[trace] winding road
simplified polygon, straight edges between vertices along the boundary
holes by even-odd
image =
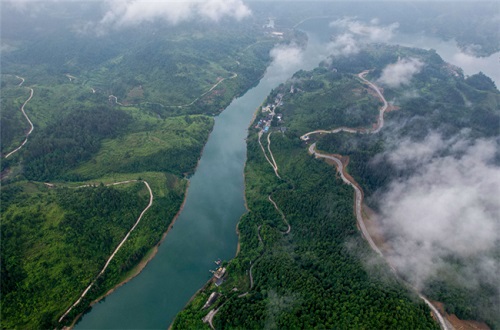
[[[113,95],[109,95],[108,98],[109,99],[115,98],[114,99],[116,104],[121,105],[119,106],[123,106],[123,104],[119,102],[118,101],[117,97]]]
[[[287,230],[282,234],[289,234],[291,230],[291,227],[286,218],[283,212],[278,207],[274,200],[273,201],[270,194],[268,197],[268,198],[271,203],[272,203],[276,210],[281,216],[283,220],[287,226]]]
[[[375,243],[366,227],[362,214],[363,194],[356,181],[351,177],[348,178],[345,174],[345,169],[341,160],[333,155],[319,153],[316,149],[316,142],[309,146],[308,152],[318,158],[324,158],[334,161],[343,181],[352,186],[355,191],[355,211],[357,222],[363,236],[367,241],[372,249],[385,260],[394,274],[398,278],[416,293],[429,307],[433,312],[443,330],[449,330],[452,328],[443,317],[436,307],[425,297],[420,293],[418,289],[401,278],[398,274],[396,270],[378,247]],[[388,103],[380,90],[375,84],[365,79],[366,74],[370,71],[366,70],[357,75],[359,78],[373,89],[384,104],[379,111],[377,122],[372,129],[361,129],[347,128],[343,127],[331,130],[318,130],[307,133],[301,136],[302,141],[307,141],[311,135],[325,133],[329,134],[341,132],[371,134],[378,133],[384,125],[384,114],[388,107]]]
[[[366,227],[364,220],[362,216],[362,206],[363,195],[361,189],[357,185],[355,181],[350,181],[345,175],[345,170],[342,161],[338,158],[332,155],[322,154],[316,151],[316,143],[313,143],[309,148],[309,153],[314,155],[317,158],[323,158],[332,160],[336,163],[338,172],[339,172],[344,183],[351,185],[355,191],[355,209],[357,221],[363,236],[368,242],[371,248],[378,254],[383,257],[382,253],[373,240],[370,235]]]
[[[76,80],[77,78],[69,74],[65,74],[65,75],[70,81],[71,82],[73,81],[71,80]]]
[[[280,177],[278,173],[278,166],[274,158],[273,154],[271,150],[271,142],[270,137],[272,133],[273,132],[269,132],[268,136],[267,134],[268,149],[272,162],[273,162],[275,171],[279,179]]]
[[[30,126],[30,129],[26,135],[25,139],[24,140],[21,145],[6,155],[5,158],[7,158],[18,151],[27,143],[29,135],[33,132],[34,128],[33,124],[27,115],[24,108],[25,108],[26,104],[32,99],[34,92],[33,88],[30,88],[30,94],[29,98],[25,101],[21,107],[21,111],[28,122]],[[17,76],[16,77],[22,80],[20,84],[17,86],[21,87],[25,80],[21,77]]]
[[[21,87],[25,80],[25,79],[21,77],[16,75],[16,78],[20,79],[21,81],[18,85],[18,87]]]
[[[58,319],[60,323],[71,311],[74,307],[78,305],[95,283],[99,277],[103,274],[116,254],[127,240],[132,232],[137,226],[148,209],[152,206],[154,197],[151,189],[147,181],[142,181],[148,189],[150,196],[149,203],[146,207],[141,213],[136,221],[132,227],[125,236],[108,259],[101,271],[98,274],[90,284],[83,292],[75,303],[69,307],[67,311]],[[124,181],[108,184],[105,186],[112,186],[130,183],[134,182],[138,182],[138,180],[130,180],[128,181]],[[85,185],[76,188],[88,187],[90,185]]]
[[[227,79],[233,79],[237,77],[238,76],[237,73],[233,73],[233,74],[231,77],[227,78],[223,78],[213,85],[209,90],[202,94],[191,102],[187,104],[181,105],[168,105],[164,107],[175,107],[180,108],[187,107],[192,105],[204,96],[210,92],[214,89],[220,84]]]
[[[250,268],[249,271],[250,286],[250,290],[252,289],[254,284],[253,279],[252,270],[254,266],[258,261],[262,255],[263,254],[263,250],[253,263]],[[259,225],[257,229],[258,238],[260,243],[263,244],[263,241],[260,235],[260,233],[261,225]]]
[[[384,115],[389,105],[385,98],[378,87],[374,84],[366,79],[364,78],[371,70],[366,70],[358,74],[358,76],[363,82],[371,87],[377,94],[379,98],[383,103],[383,106],[379,109],[379,113],[375,127],[371,129],[363,128],[356,129],[356,128],[341,127],[330,130],[317,130],[309,132],[301,136],[301,140],[306,141],[310,138],[311,135],[318,134],[333,134],[341,132],[355,133],[368,134],[378,133],[382,129],[384,125]]]
[[[263,152],[265,157],[268,162],[272,167],[276,175],[280,180],[281,178],[278,172],[278,167],[274,158],[272,152],[270,148],[270,134],[272,133],[269,133],[267,138],[268,144],[268,150],[270,154],[272,161],[270,159],[267,155],[267,154],[264,147],[261,142],[261,138],[263,134],[263,130],[258,133],[258,141],[261,148]]]
[[[237,77],[238,75],[237,73],[233,73],[231,77],[227,78],[223,78],[213,85],[210,89],[199,96],[191,102],[186,104],[180,105],[164,105],[160,103],[154,103],[160,105],[164,107],[173,108],[181,108],[188,107],[192,105],[207,94],[211,92],[213,90],[220,84],[227,79],[233,79]],[[117,97],[113,95],[109,95],[109,99],[113,98],[115,99],[115,103],[121,106],[126,106],[118,101]],[[94,89],[91,90],[95,93]],[[128,104],[130,106],[134,104]]]

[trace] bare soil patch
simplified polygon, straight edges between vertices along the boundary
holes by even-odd
[[[449,314],[445,312],[443,303],[435,301],[431,301],[432,303],[440,312],[445,318],[453,327],[456,330],[490,330],[490,327],[485,323],[472,320],[462,320],[458,318],[455,314]]]

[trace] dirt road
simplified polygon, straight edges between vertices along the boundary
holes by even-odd
[[[273,201],[271,197],[269,194],[268,198],[271,203],[272,203],[276,210],[281,216],[283,221],[284,221],[288,228],[287,229],[283,234],[289,234],[291,230],[291,227],[286,218],[284,214],[278,207],[274,200]]]
[[[16,75],[16,78],[20,79],[21,81],[18,85],[18,87],[21,87],[23,84],[25,80],[25,79],[21,77]]]
[[[366,227],[362,214],[363,193],[352,177],[348,178],[345,174],[345,170],[342,161],[333,155],[323,154],[316,151],[316,143],[312,143],[309,147],[309,153],[312,154],[317,158],[324,158],[334,161],[343,181],[352,186],[355,191],[355,211],[357,222],[363,236],[369,244],[372,249],[385,260],[396,277],[400,278],[396,270],[385,257],[382,252],[375,243]],[[388,103],[379,88],[371,82],[365,79],[366,74],[370,71],[366,70],[358,74],[358,77],[375,91],[383,103],[383,105],[379,110],[379,115],[376,123],[372,129],[358,129],[341,127],[329,131],[325,130],[318,130],[307,133],[301,136],[302,141],[307,141],[311,135],[318,134],[334,134],[342,131],[352,133],[357,133],[372,134],[377,133],[384,127],[384,114],[388,107]],[[415,287],[403,280],[401,280],[405,283],[426,303],[433,312],[437,319],[442,329],[449,330],[452,328],[446,321],[435,306],[431,304],[429,300],[422,295]]]
[[[142,181],[148,189],[150,196],[149,203],[146,207],[141,213],[136,221],[132,227],[125,236],[108,259],[101,271],[98,274],[90,284],[83,292],[80,296],[78,300],[71,306],[68,309],[59,319],[59,323],[69,314],[74,307],[78,305],[95,283],[99,277],[103,274],[117,253],[123,245],[127,240],[132,232],[137,226],[148,209],[152,206],[154,197],[151,189],[147,181]],[[128,180],[130,181],[125,181],[108,184],[111,185],[118,185],[125,184],[133,182],[137,182],[137,180]],[[78,188],[85,187],[86,186],[81,186]]]
[[[18,151],[26,144],[28,140],[28,136],[32,133],[34,129],[34,125],[33,124],[27,115],[24,108],[25,108],[26,104],[32,99],[34,92],[33,88],[30,88],[30,94],[29,98],[25,101],[21,107],[21,111],[28,122],[30,126],[30,129],[26,135],[25,139],[20,146],[6,155],[5,158],[7,158]],[[22,82],[17,86],[21,86],[24,81],[24,79],[20,77],[18,78],[23,79]]]
[[[258,133],[258,141],[261,148],[263,152],[265,157],[268,162],[272,167],[276,175],[280,180],[281,178],[278,172],[278,167],[275,161],[270,148],[270,139],[269,135],[272,133],[269,133],[268,138],[268,149],[272,158],[272,162],[270,159],[267,155],[266,151],[261,142],[261,138],[263,134],[263,130]]]
[[[363,195],[361,191],[357,185],[355,181],[350,181],[345,175],[344,168],[341,160],[333,155],[322,154],[316,151],[316,142],[309,147],[309,153],[313,154],[317,158],[323,158],[332,160],[336,163],[338,171],[340,174],[343,181],[348,184],[352,186],[355,191],[355,212],[357,220],[359,226],[363,236],[368,242],[371,248],[378,254],[383,257],[382,253],[373,240],[370,235],[366,227],[362,214],[362,207]]]

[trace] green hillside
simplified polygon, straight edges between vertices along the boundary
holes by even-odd
[[[67,27],[75,25],[71,19],[72,3],[47,14],[49,19],[31,21],[17,12],[17,23],[4,16],[3,24],[26,24],[22,31],[5,29],[2,41],[16,46],[2,52],[1,98],[2,178],[1,281],[2,328],[57,328],[68,325],[94,301],[131,275],[138,264],[149,257],[178,212],[184,199],[189,176],[193,174],[214,123],[213,116],[219,113],[235,98],[256,84],[270,61],[269,51],[278,40],[265,34],[253,19],[236,25],[227,20],[216,25],[200,22],[192,25],[144,24],[138,28],[119,30],[104,35],[84,34]],[[152,205],[102,275],[97,277],[110,255],[134,224],[148,203],[149,194],[143,182],[150,184],[154,198]],[[24,109],[35,127],[26,145],[6,158],[7,154],[22,144],[29,127],[19,108],[28,99],[31,87],[35,93]],[[96,281],[83,300],[61,322],[57,321],[97,276]],[[85,11],[78,13],[84,16],[93,14]],[[126,184],[111,184],[133,180]]]
[[[430,316],[430,310],[403,281],[397,279],[383,260],[373,252],[360,234],[353,211],[353,189],[342,182],[333,164],[310,157],[307,147],[315,140],[322,152],[350,157],[348,171],[360,185],[370,206],[379,211],[377,198],[392,181],[411,174],[399,171],[387,161],[374,162],[375,155],[386,153],[406,137],[421,141],[433,130],[439,129],[446,138],[452,138],[465,129],[472,139],[494,137],[498,132],[500,95],[489,78],[479,75],[465,79],[460,70],[445,63],[434,52],[393,46],[369,46],[355,56],[334,59],[309,72],[300,71],[289,81],[273,91],[263,105],[280,103],[274,110],[281,120],[272,119],[269,133],[263,135],[259,146],[258,133],[269,118],[269,112],[258,112],[248,139],[248,159],[245,171],[246,195],[249,212],[242,217],[238,226],[241,248],[237,257],[228,263],[226,280],[220,287],[208,283],[176,318],[173,324],[174,329],[209,327],[201,320],[210,312],[215,313],[212,323],[215,328],[401,328],[409,329],[439,328]],[[476,291],[467,291],[451,273],[431,280],[424,291],[432,299],[444,302],[448,313],[455,313],[461,318],[485,321],[495,328],[498,322],[493,310],[497,305],[494,290],[487,281]],[[392,88],[385,86],[383,93],[397,111],[387,113],[385,126],[378,134],[355,134],[343,132],[335,134],[316,134],[307,142],[301,141],[300,136],[316,129],[330,130],[341,126],[369,130],[376,121],[377,109],[381,104],[372,89],[362,83],[356,75],[365,70],[372,70],[366,79],[377,82],[384,68],[399,58],[417,58],[422,64],[422,70],[413,76],[410,84]],[[201,309],[213,291],[221,295],[209,308]],[[280,178],[274,173],[270,147]],[[417,97],[403,97],[413,90],[418,90]],[[455,271],[460,271],[460,262],[456,260]],[[287,234],[287,222],[291,230]]]

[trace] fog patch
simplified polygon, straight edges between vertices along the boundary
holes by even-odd
[[[346,56],[356,54],[360,51],[361,45],[359,41],[351,34],[350,33],[339,35],[334,38],[333,42],[329,43],[327,47],[331,55],[336,56]]]
[[[500,204],[497,199],[500,194],[500,168],[492,164],[499,146],[497,141],[481,139],[472,142],[459,138],[446,142],[437,134],[431,134],[422,142],[403,141],[394,151],[387,155],[389,162],[397,168],[415,168],[415,172],[407,178],[393,181],[386,192],[381,195],[380,202],[382,228],[391,247],[389,261],[418,288],[422,289],[426,281],[444,269],[449,268],[449,259],[475,260],[467,263],[460,276],[470,285],[484,281],[494,284],[498,279],[499,261],[492,256],[498,252],[500,241]]]
[[[399,87],[403,85],[408,85],[415,74],[419,73],[422,68],[424,64],[419,59],[413,58],[409,58],[407,59],[400,59],[395,63],[387,65],[383,70],[381,76],[378,81],[383,84],[390,87],[395,88]]]
[[[208,18],[213,21],[218,21],[224,17],[230,17],[235,19],[239,21],[246,17],[251,15],[251,10],[240,0],[212,0],[208,1],[204,1],[199,5],[198,9],[200,16]]]
[[[388,42],[393,36],[395,30],[399,27],[399,23],[393,23],[387,26],[380,26],[378,19],[373,19],[368,23],[363,22],[356,20],[352,18],[343,18],[330,23],[330,27],[334,27],[341,28],[345,30],[349,33],[363,38],[371,42]]]
[[[209,0],[203,1],[163,0],[152,1],[150,0],[107,0],[105,2],[108,8],[102,17],[98,22],[90,22],[81,30],[85,32],[92,31],[102,34],[106,33],[111,29],[119,29],[125,27],[130,27],[138,25],[144,22],[150,22],[158,20],[174,25],[187,21],[198,19],[217,22],[224,18],[231,18],[239,21],[251,15],[251,10],[244,4],[242,0]]]
[[[367,23],[351,18],[343,18],[331,22],[329,26],[337,29],[340,32],[334,36],[332,41],[328,46],[330,54],[334,56],[346,56],[358,53],[363,46],[369,43],[378,42],[388,42],[393,36],[395,31],[399,25],[398,23],[394,23],[387,26],[380,26],[378,20],[374,19]]]
[[[273,61],[273,65],[276,65],[280,67],[284,70],[288,70],[293,67],[298,65],[302,62],[303,58],[303,50],[298,46],[293,44],[291,45],[279,45],[273,48],[270,52],[271,57]]]
[[[295,44],[291,44],[285,45],[276,45],[270,52],[270,54],[272,61],[267,70],[272,73],[270,76],[272,81],[279,83],[289,78],[292,73],[301,69],[305,60],[304,55],[305,50],[301,47]]]

